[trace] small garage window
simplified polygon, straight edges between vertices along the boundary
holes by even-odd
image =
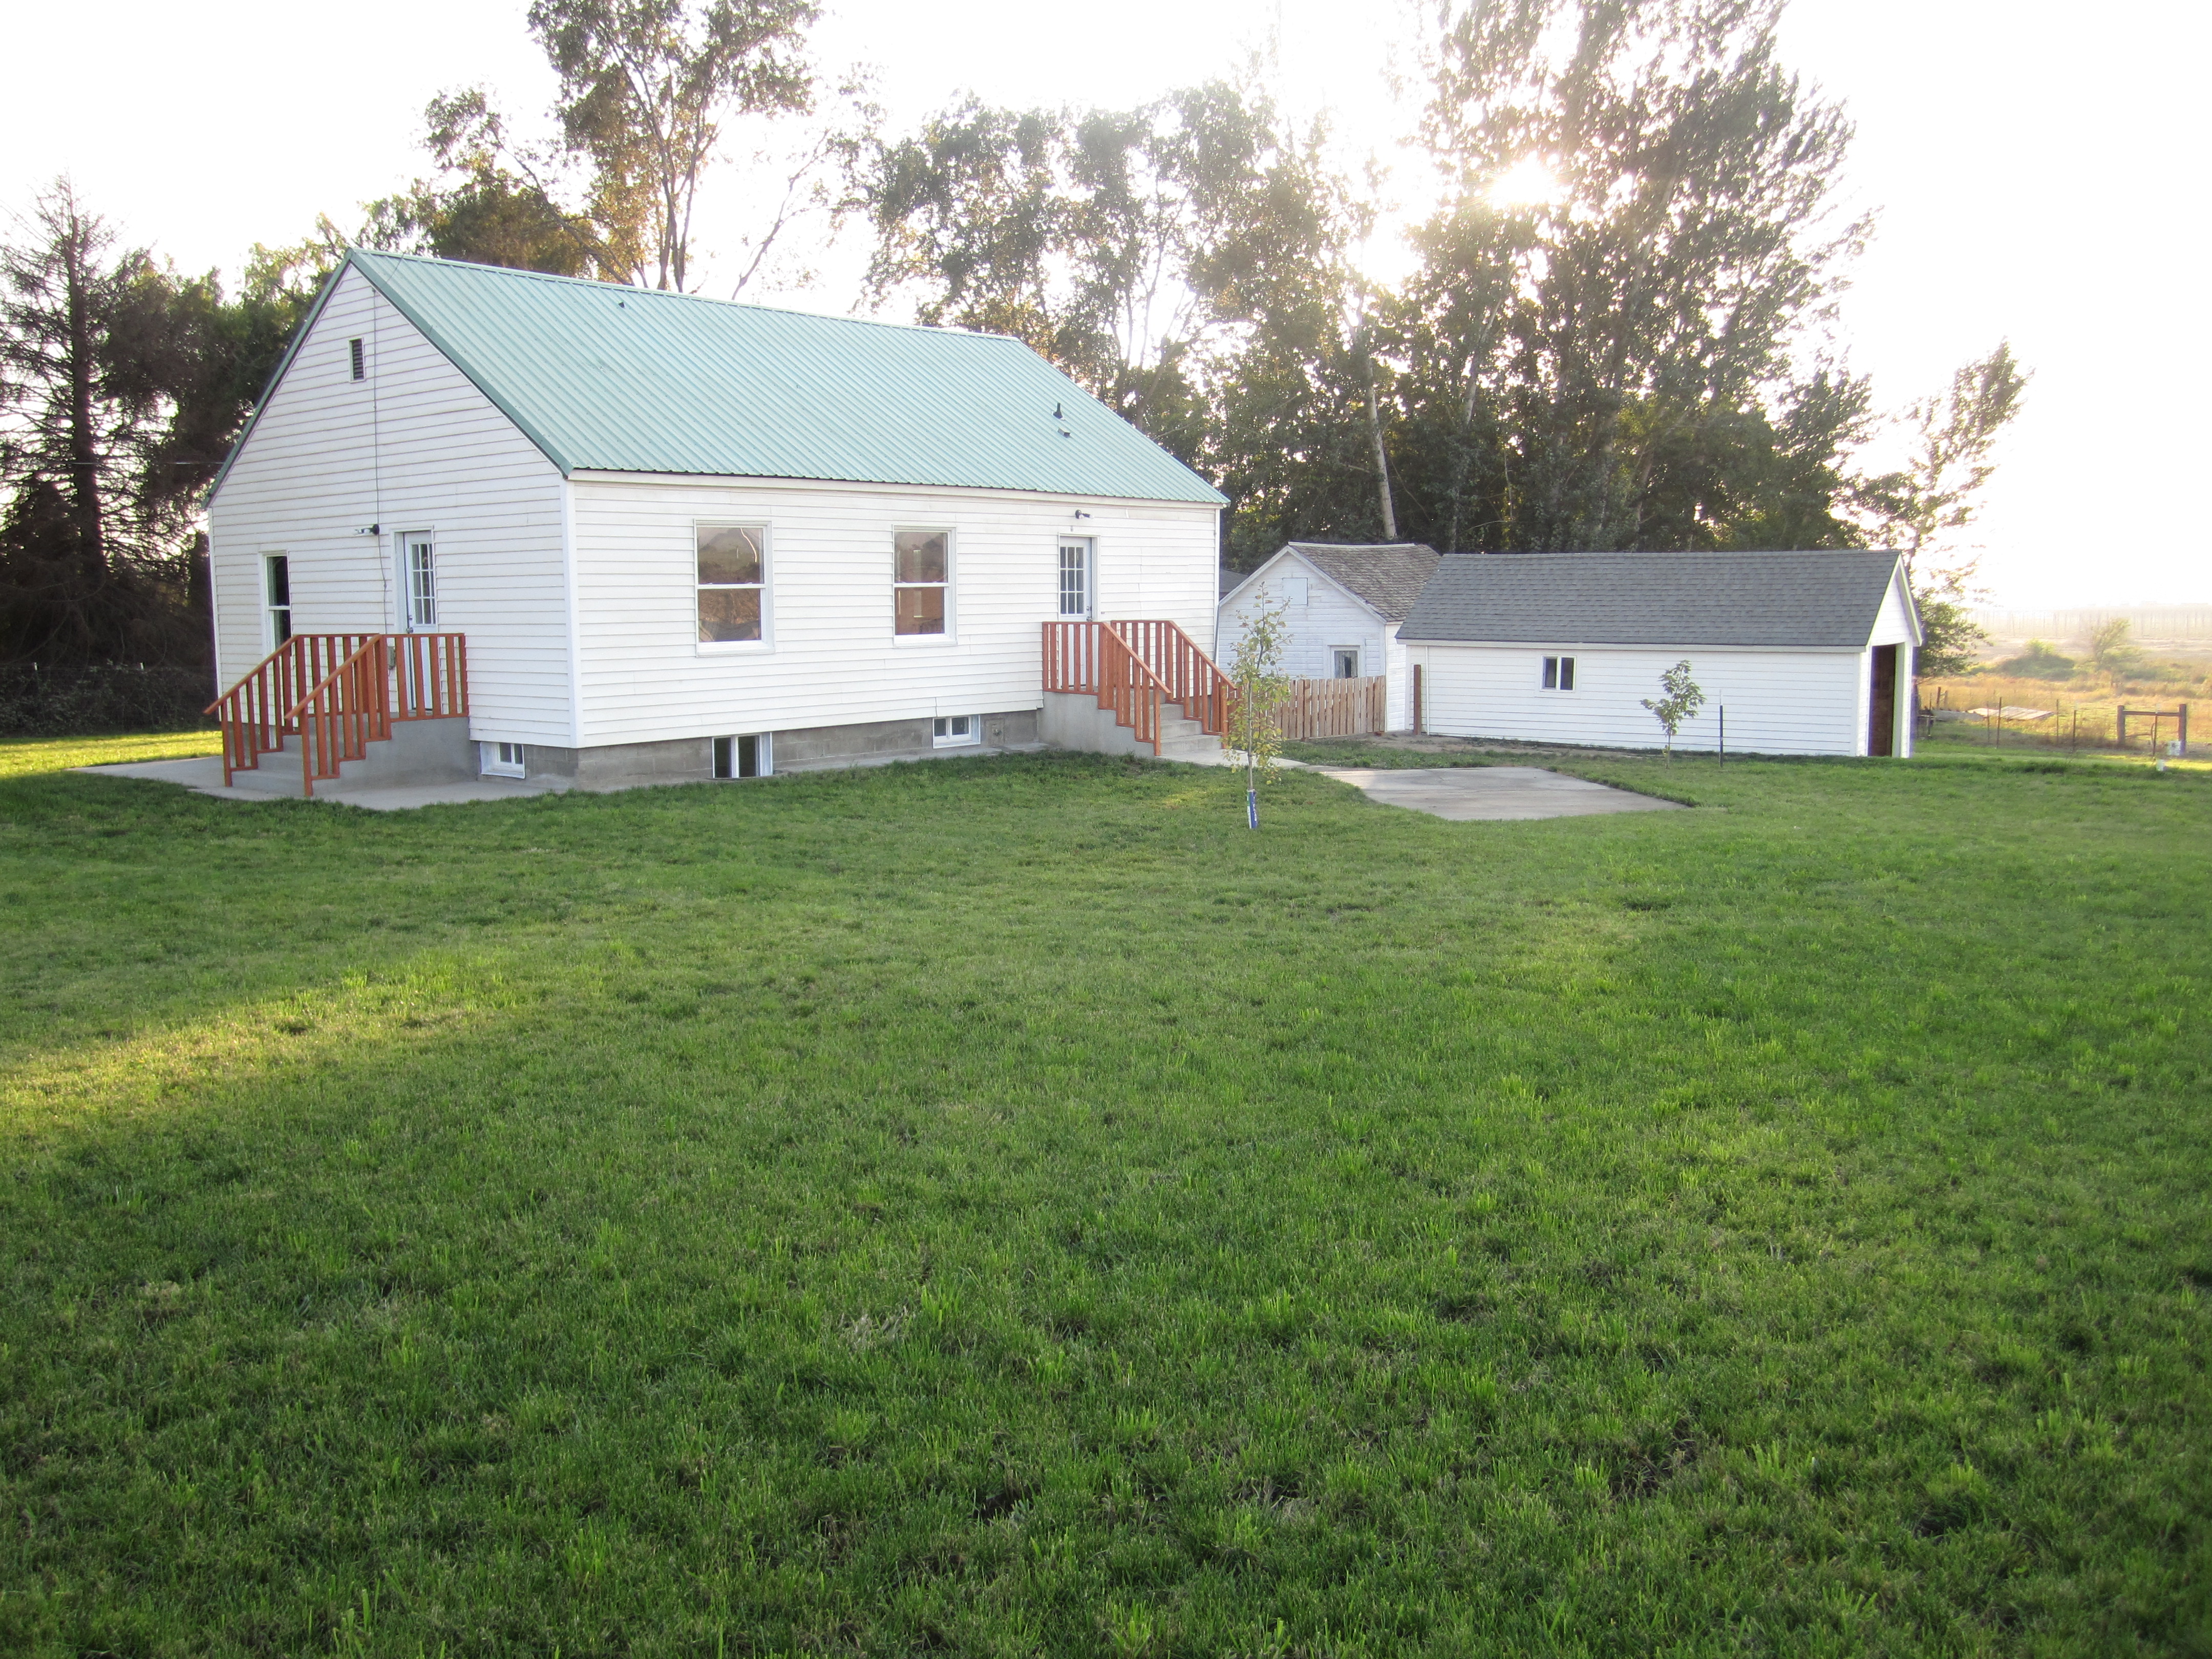
[[[1355,678],[1360,677],[1360,652],[1358,647],[1333,647],[1334,677],[1339,678]]]
[[[1542,683],[1544,689],[1567,691],[1575,690],[1575,659],[1571,656],[1547,656],[1543,657]]]

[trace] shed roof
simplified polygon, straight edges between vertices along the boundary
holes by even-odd
[[[1285,544],[1267,563],[1291,552],[1390,622],[1403,622],[1437,566],[1440,556],[1432,548],[1419,544],[1349,544],[1292,541]],[[1244,575],[1224,586],[1224,598],[1251,577]]]
[[[1022,343],[1005,337],[785,311],[521,270],[353,250],[340,270],[356,269],[561,468],[964,487],[1221,505],[1219,492]]]
[[[1404,622],[1439,562],[1439,556],[1432,548],[1419,544],[1348,544],[1293,542],[1286,545],[1316,568],[1372,607],[1388,622]]]
[[[1897,552],[1850,550],[1808,552],[1585,553],[1450,556],[1443,558],[1400,633],[1408,641],[1675,646],[1864,647],[1900,564]]]

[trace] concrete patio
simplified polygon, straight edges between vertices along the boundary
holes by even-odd
[[[1311,768],[1361,789],[1373,800],[1455,821],[1525,820],[1638,811],[1684,810],[1679,804],[1532,767],[1481,766],[1473,767],[1384,769]]]

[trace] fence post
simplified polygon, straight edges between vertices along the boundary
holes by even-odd
[[[1424,667],[1417,662],[1411,668],[1411,723],[1413,734],[1418,736],[1425,733],[1424,718]]]

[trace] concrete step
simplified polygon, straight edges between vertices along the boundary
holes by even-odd
[[[469,738],[467,718],[457,717],[394,722],[391,739],[369,743],[366,755],[341,763],[339,778],[317,780],[316,793],[340,793],[349,787],[390,787],[471,783],[479,776],[476,745]],[[296,735],[288,738],[283,749],[263,753],[256,768],[234,772],[231,787],[242,790],[295,796],[303,793],[301,739]]]

